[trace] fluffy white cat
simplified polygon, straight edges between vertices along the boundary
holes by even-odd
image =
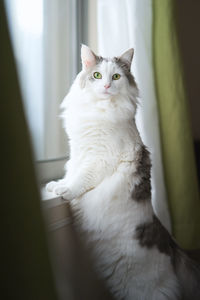
[[[116,299],[135,300],[200,299],[199,279],[200,275],[199,267],[180,249],[167,231],[161,224],[154,213],[151,202],[151,190],[150,179],[151,163],[148,152],[141,139],[135,123],[135,116],[137,104],[138,89],[130,70],[133,54],[133,48],[127,51],[119,57],[110,58],[103,58],[94,54],[87,46],[83,45],[81,51],[83,69],[77,76],[68,94],[61,105],[63,111],[62,115],[70,146],[70,159],[67,164],[65,177],[57,182],[51,182],[47,185],[47,189],[69,200],[79,229],[84,233],[86,246],[91,249],[95,267],[98,272]]]

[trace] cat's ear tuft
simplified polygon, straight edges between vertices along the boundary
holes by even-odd
[[[88,69],[92,67],[96,64],[96,56],[91,49],[87,46],[82,44],[81,51],[81,56],[83,69]]]
[[[134,53],[134,49],[132,48],[128,50],[123,53],[119,58],[119,59],[124,61],[128,63],[129,66],[131,66],[132,61]]]

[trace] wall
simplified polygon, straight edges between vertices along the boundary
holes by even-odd
[[[200,0],[176,0],[176,11],[178,30],[180,41],[180,48],[182,56],[184,66],[186,83],[188,94],[189,103],[193,135],[195,140],[200,140],[200,73],[199,75],[200,69]]]

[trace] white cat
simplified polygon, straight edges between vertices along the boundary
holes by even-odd
[[[198,266],[180,249],[167,231],[161,224],[154,213],[151,202],[151,191],[150,178],[151,164],[148,152],[141,139],[135,123],[135,116],[137,104],[138,89],[130,70],[133,54],[133,48],[127,51],[119,57],[107,59],[95,55],[87,46],[83,45],[81,51],[83,69],[78,75],[69,93],[62,103],[64,126],[69,137],[70,149],[70,158],[66,167],[66,176],[58,182],[51,182],[47,185],[47,189],[69,200],[80,230],[85,233],[85,241],[88,248],[92,249],[95,267],[116,299],[135,300],[200,299],[200,272]]]

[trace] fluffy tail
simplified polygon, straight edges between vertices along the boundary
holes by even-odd
[[[200,300],[200,265],[188,256],[183,250],[179,249],[177,249],[175,255],[174,260],[175,271],[179,281],[182,293],[182,300]]]

